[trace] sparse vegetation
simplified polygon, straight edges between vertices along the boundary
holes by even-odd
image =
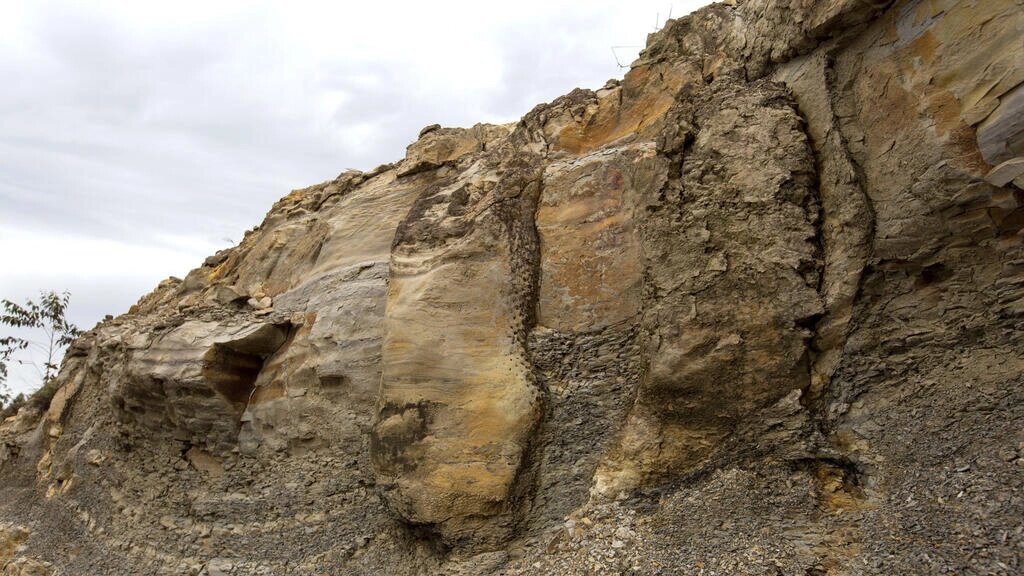
[[[48,406],[57,388],[56,378],[59,368],[58,361],[63,350],[81,334],[81,330],[67,320],[66,316],[71,294],[66,291],[59,294],[51,290],[41,292],[39,302],[28,299],[23,306],[6,299],[0,301],[0,324],[13,328],[41,331],[43,338],[39,340],[13,335],[0,336],[0,407],[5,407],[0,413],[4,417],[14,413],[22,406],[28,404],[42,411]],[[35,367],[40,377],[41,387],[27,398],[23,393],[13,398],[7,385],[8,367],[11,362]],[[24,358],[15,359],[15,354],[24,351],[31,351],[46,358],[41,364]]]

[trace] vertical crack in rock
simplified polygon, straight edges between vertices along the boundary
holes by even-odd
[[[815,323],[812,347],[811,379],[806,402],[819,398],[839,364],[863,270],[870,256],[873,215],[861,182],[860,169],[854,162],[847,147],[835,110],[841,88],[836,85],[833,53],[839,47],[833,46],[788,63],[775,72],[774,78],[788,85],[807,124],[808,135],[815,153],[822,218],[819,227],[824,262],[819,291],[822,296],[824,315]]]

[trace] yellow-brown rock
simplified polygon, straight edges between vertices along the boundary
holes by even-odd
[[[624,78],[539,105],[514,124],[424,128],[399,162],[291,192],[237,246],[212,255],[183,279],[169,278],[120,317],[104,321],[70,347],[51,402],[31,403],[0,423],[0,568],[7,574],[367,574],[531,575],[538,574],[1016,574],[1021,565],[1024,476],[1024,189],[1022,104],[1024,8],[1019,0],[730,0],[671,21],[654,34]]]

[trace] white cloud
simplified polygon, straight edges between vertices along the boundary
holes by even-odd
[[[171,275],[181,276],[200,264],[204,257],[223,247],[199,237],[158,233],[138,243],[131,243],[55,230],[51,233],[15,228],[0,229],[0,253],[4,254],[6,272],[5,279],[24,277],[59,279],[63,277],[89,277],[98,273],[94,263],[99,259],[107,264],[99,272],[110,275],[147,278],[159,280]]]

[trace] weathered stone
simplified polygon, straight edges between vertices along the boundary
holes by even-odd
[[[51,564],[32,558],[19,555],[24,550],[25,545],[31,534],[26,527],[0,524],[0,575],[7,576],[50,576],[53,572]]]
[[[639,179],[641,158],[655,156],[653,145],[622,150],[605,150],[579,158],[551,164],[545,172],[542,194],[536,217],[541,249],[540,291],[538,305],[538,325],[562,331],[587,331],[618,323],[637,315],[640,310],[642,282],[642,259],[634,215],[640,194],[635,187],[658,183]]]
[[[438,125],[426,127],[420,134],[419,139],[408,147],[406,157],[398,172],[399,177],[411,175],[420,172],[437,168],[447,162],[453,161],[469,154],[481,152],[508,134],[510,127],[484,124],[478,124],[469,129],[455,128],[442,128]]]
[[[1020,159],[1023,12],[1019,0],[735,0],[706,7],[655,32],[626,76],[595,91],[579,89],[529,112],[515,125],[423,129],[401,162],[291,192],[236,247],[216,253],[182,279],[166,279],[122,316],[105,320],[70,347],[48,407],[31,403],[0,426],[0,569],[13,574],[380,574],[794,573],[799,574],[1010,573],[1019,565],[1024,395],[1024,200]]]
[[[394,245],[386,315],[380,416],[374,432],[372,448],[384,494],[389,504],[412,523],[435,526],[448,545],[469,541],[484,542],[508,535],[517,500],[517,482],[532,433],[538,421],[540,393],[533,381],[524,343],[532,321],[531,303],[535,301],[535,267],[537,246],[532,219],[540,187],[538,166],[534,157],[517,155],[431,188],[417,200],[405,222],[399,228]],[[504,516],[510,519],[498,523],[480,520]]]
[[[682,471],[704,462],[739,420],[764,408],[796,388],[807,387],[807,320],[820,315],[822,308],[818,294],[818,254],[813,241],[818,217],[817,199],[813,196],[814,162],[798,113],[777,86],[761,83],[743,89],[722,87],[693,110],[694,143],[683,160],[681,179],[670,179],[643,202],[660,208],[641,223],[648,285],[645,323],[651,341],[649,366],[620,446],[595,474],[596,492],[609,496],[634,489],[652,476]],[[667,443],[678,447],[668,453],[660,447]]]
[[[1024,157],[1015,157],[1000,164],[991,170],[986,176],[986,180],[990,183],[996,186],[1004,186],[1024,175]]]
[[[1018,85],[1012,92],[1003,95],[999,100],[999,104],[978,127],[978,138],[981,152],[986,161],[992,164],[998,164],[1009,160],[1016,156],[1024,155],[1024,85]],[[1024,49],[1020,49],[1015,57],[1024,59]],[[1024,84],[1024,78],[1020,82]]]

